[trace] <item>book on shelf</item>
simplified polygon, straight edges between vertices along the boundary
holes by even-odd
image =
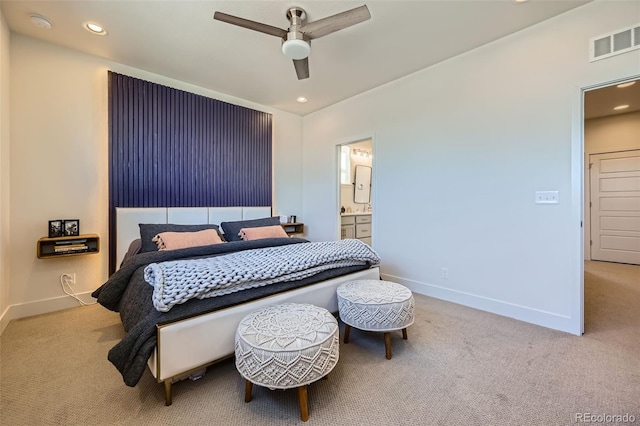
[[[87,239],[74,239],[72,240],[67,240],[57,241],[55,242],[56,246],[64,245],[65,246],[73,245],[84,244],[87,242]]]
[[[85,253],[91,251],[88,249],[80,249],[78,250],[73,250],[55,251],[54,254],[57,255],[68,254]]]
[[[55,249],[66,249],[82,247],[87,247],[87,245],[85,244],[67,244],[63,245],[54,245]]]
[[[64,252],[70,252],[87,251],[89,247],[83,244],[78,244],[76,245],[72,245],[58,246],[54,247],[54,251],[57,253]]]

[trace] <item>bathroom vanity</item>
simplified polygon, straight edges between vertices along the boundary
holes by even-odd
[[[371,213],[359,212],[354,213],[341,213],[341,239],[352,238],[359,239],[369,245],[371,245],[371,237],[372,233],[371,226]]]

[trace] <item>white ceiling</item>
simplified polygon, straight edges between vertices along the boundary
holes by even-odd
[[[280,51],[281,41],[276,37],[213,20],[214,11],[218,11],[286,29],[290,26],[285,14],[289,6],[300,6],[307,12],[309,22],[362,5],[365,1],[168,1],[140,0],[136,1],[96,0],[57,1],[1,0],[2,11],[10,30],[148,71],[278,109],[304,115],[460,54],[584,4],[585,0],[546,1],[539,0],[517,3],[513,0],[366,1],[372,16],[370,20],[313,41],[310,62],[310,79],[297,80],[293,65]],[[109,33],[105,36],[92,35],[81,26],[85,21],[94,21],[104,26]],[[47,30],[31,25],[30,14],[41,14],[53,23],[52,29]],[[310,99],[305,105],[294,101],[299,95]]]
[[[634,84],[630,86],[620,88],[615,85],[585,92],[584,103],[584,111],[585,119],[599,118],[601,117],[638,111],[640,111],[640,80],[635,80]],[[629,105],[627,109],[614,110],[614,106]]]

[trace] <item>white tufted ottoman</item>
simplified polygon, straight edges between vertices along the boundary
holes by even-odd
[[[238,326],[235,338],[235,361],[237,370],[245,380],[245,402],[251,401],[252,385],[256,384],[273,389],[281,389],[298,388],[299,403],[302,422],[308,420],[307,385],[327,375],[335,366],[339,357],[339,330],[336,318],[326,309],[307,304],[286,303],[265,308],[250,314],[243,318]]]
[[[386,359],[392,359],[390,331],[402,330],[404,339],[408,339],[406,328],[414,323],[414,299],[410,290],[402,285],[388,281],[376,280],[359,280],[349,282],[341,286],[337,290],[339,313],[341,319],[345,324],[344,344],[348,343],[351,327],[367,331],[384,332]]]

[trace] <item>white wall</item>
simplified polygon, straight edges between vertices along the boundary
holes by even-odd
[[[618,151],[632,150],[640,148],[640,112],[634,112],[630,113],[622,114],[588,120],[585,121],[585,155]]]
[[[407,285],[415,291],[579,335],[581,327],[580,281],[582,273],[581,200],[582,156],[579,133],[581,88],[640,73],[640,51],[635,51],[593,63],[588,62],[589,38],[638,22],[640,2],[593,2],[518,33],[305,117],[303,161],[305,222],[310,224],[308,237],[315,240],[334,238],[339,225],[335,213],[337,196],[335,145],[370,136],[374,140],[373,245],[381,257],[384,277]],[[535,190],[559,190],[560,205],[534,205]],[[448,268],[449,279],[442,279],[442,268]]]
[[[640,112],[634,112],[630,113],[622,114],[588,120],[585,120],[584,127],[585,165],[585,224],[584,253],[585,259],[590,259],[590,213],[589,204],[590,184],[588,163],[590,154],[595,154],[640,149]]]
[[[10,215],[11,219],[10,258],[11,263],[9,301],[11,307],[8,317],[14,318],[78,305],[62,292],[59,280],[61,274],[67,272],[76,273],[76,292],[88,294],[108,279],[108,160],[107,69],[206,96],[272,113],[274,126],[274,214],[296,214],[303,220],[301,196],[301,150],[302,120],[299,116],[271,109],[232,97],[16,34],[11,34],[11,182]],[[59,218],[79,218],[81,233],[98,233],[101,238],[100,254],[43,260],[36,258],[36,241],[47,234],[47,220]]]
[[[10,127],[9,101],[10,91],[10,32],[3,15],[0,10],[0,334],[9,321],[3,319],[9,304],[9,274],[10,268],[9,255],[10,233],[9,210],[10,184],[10,161],[9,157]]]

